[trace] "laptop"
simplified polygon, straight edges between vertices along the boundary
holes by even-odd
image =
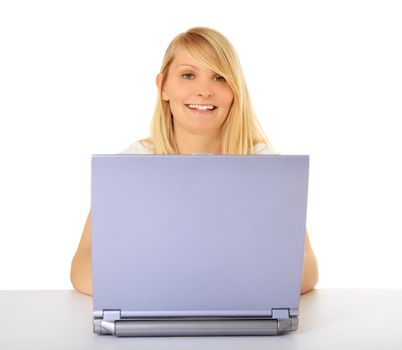
[[[171,155],[118,154],[114,155],[92,155],[91,194],[93,300],[94,333],[121,336],[179,336],[274,335],[297,330],[306,225],[309,155],[213,155],[209,154]]]

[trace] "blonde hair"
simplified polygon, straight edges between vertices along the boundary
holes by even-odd
[[[217,31],[206,27],[194,27],[176,36],[167,48],[160,72],[163,76],[161,85],[162,89],[167,77],[168,70],[173,61],[178,50],[184,50],[195,60],[223,77],[229,85],[233,93],[233,102],[227,117],[221,128],[221,154],[253,154],[255,145],[259,143],[266,143],[273,152],[273,148],[255,116],[242,70],[236,51],[226,37]],[[159,90],[151,127],[151,137],[139,141],[156,154],[178,154],[179,152],[174,136],[172,113],[168,101],[163,100]]]

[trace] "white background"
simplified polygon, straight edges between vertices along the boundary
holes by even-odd
[[[401,267],[402,204],[401,128],[402,106],[402,11],[398,1],[224,1],[23,1],[12,0],[0,3],[0,264],[0,289],[71,289],[69,278],[71,259],[77,247],[90,206],[90,157],[92,153],[118,153],[140,138],[148,136],[156,95],[155,77],[159,70],[166,47],[175,35],[193,26],[210,26],[222,32],[235,46],[242,62],[255,110],[276,151],[282,154],[310,154],[310,177],[307,227],[319,262],[320,280],[318,287],[343,288],[402,288]]]

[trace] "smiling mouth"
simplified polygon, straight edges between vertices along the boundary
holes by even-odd
[[[186,104],[185,106],[194,111],[206,112],[215,110],[217,107],[213,105],[207,104]]]

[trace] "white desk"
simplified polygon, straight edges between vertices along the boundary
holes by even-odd
[[[139,349],[143,350],[154,349],[173,349],[177,350],[206,349],[210,350],[217,349],[243,350],[262,349],[335,349],[340,350],[349,349],[402,350],[402,290],[327,290],[321,289],[306,294],[301,298],[299,328],[296,332],[282,336],[248,337],[195,337],[151,338],[121,338],[94,334],[92,328],[92,298],[78,293],[72,290],[32,291],[0,291],[0,349],[8,350],[17,349],[50,349],[54,350],[65,349]]]

